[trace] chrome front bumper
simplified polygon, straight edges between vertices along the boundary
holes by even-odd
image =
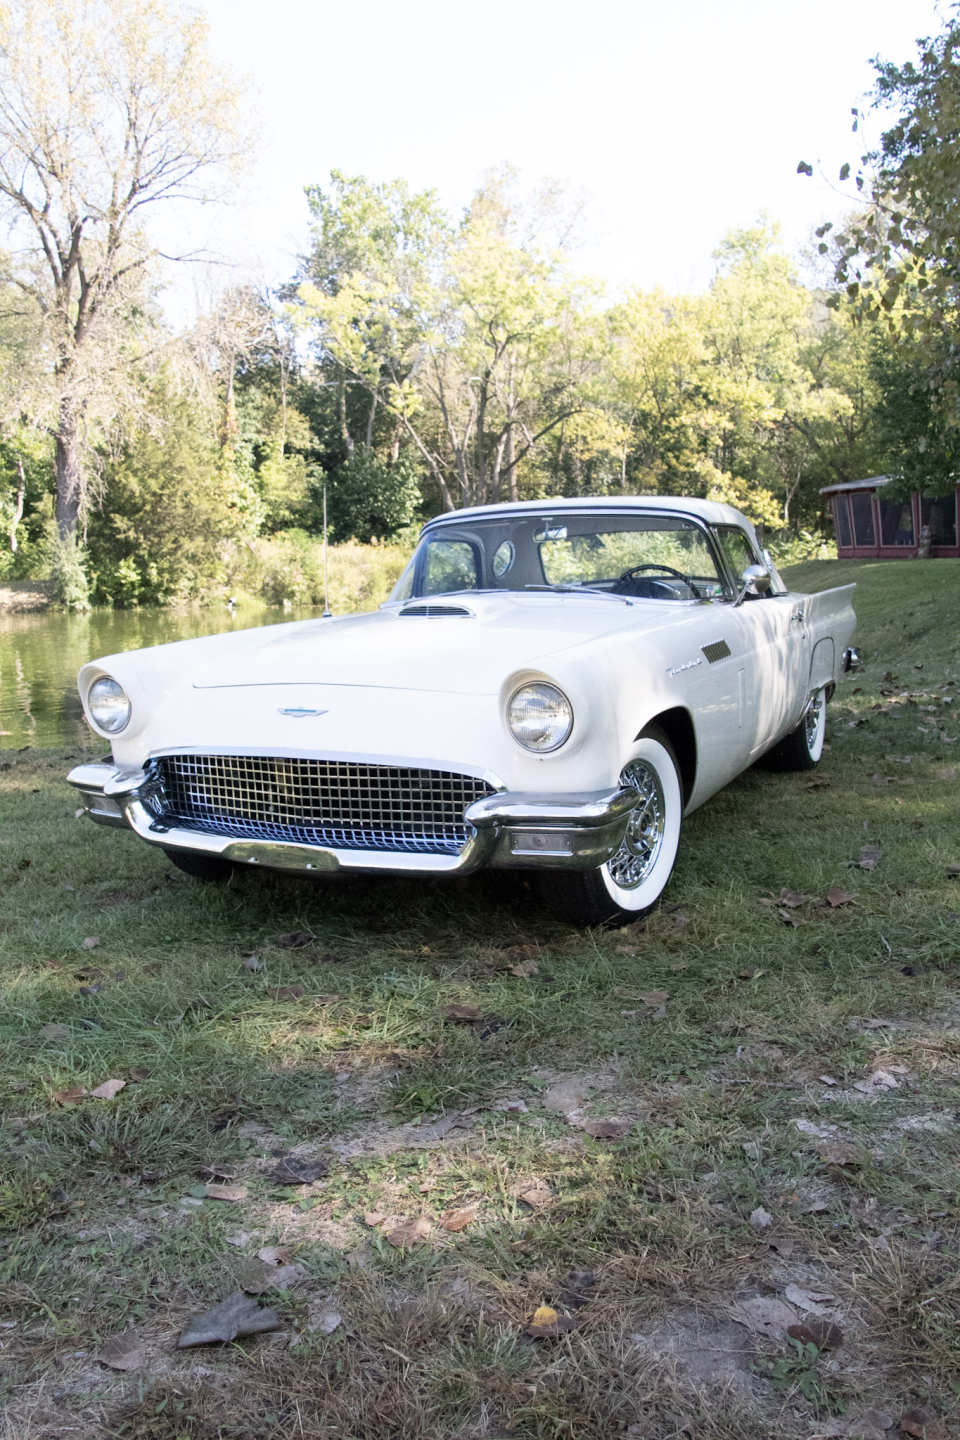
[[[464,813],[472,832],[459,855],[412,854],[389,851],[335,849],[275,840],[250,840],[217,836],[162,824],[143,804],[138,789],[147,780],[144,771],[124,772],[108,761],[77,766],[66,778],[80,792],[87,814],[97,823],[131,828],[141,839],[163,848],[209,854],[234,863],[309,874],[329,874],[339,871],[408,874],[464,874],[486,865],[499,867],[592,869],[606,862],[620,847],[630,814],[640,798],[632,787],[551,797],[502,791],[473,802]]]

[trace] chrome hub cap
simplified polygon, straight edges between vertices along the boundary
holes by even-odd
[[[639,792],[640,799],[630,816],[622,845],[608,863],[607,869],[612,881],[623,889],[634,890],[648,878],[656,863],[662,846],[665,828],[665,807],[662,787],[657,772],[643,760],[635,760],[625,767],[620,778],[622,784],[631,786]]]
[[[818,692],[807,709],[805,717],[805,737],[808,750],[812,753],[816,746],[824,702],[822,692]]]

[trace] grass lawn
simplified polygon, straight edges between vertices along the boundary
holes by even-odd
[[[795,589],[856,581],[865,672],[843,680],[828,714],[828,752],[812,775],[750,771],[689,819],[666,905],[643,926],[579,933],[552,920],[521,876],[486,876],[450,884],[361,880],[324,886],[247,873],[220,889],[192,882],[130,836],[75,820],[65,754],[29,750],[0,756],[0,1433],[8,1440],[288,1440],[442,1440],[860,1436],[955,1435],[960,1402],[960,924],[960,562],[814,562],[787,573]],[[275,1313],[275,1329],[232,1342],[177,1349],[186,1322],[239,1291]],[[122,1080],[113,1099],[89,1093]]]

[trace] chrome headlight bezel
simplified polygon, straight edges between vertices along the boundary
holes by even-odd
[[[129,725],[132,714],[132,702],[118,681],[108,674],[100,674],[90,685],[86,693],[86,708],[91,724],[102,734],[112,736],[122,733]],[[98,703],[102,707],[99,715],[97,711]]]
[[[527,752],[542,755],[554,753],[567,743],[573,730],[574,714],[571,702],[559,686],[547,681],[527,681],[514,690],[507,701],[505,712],[506,725],[513,739]],[[542,732],[538,738],[536,733],[538,720]],[[526,724],[526,738],[522,727]]]

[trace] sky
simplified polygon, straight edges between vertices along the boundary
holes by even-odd
[[[560,181],[583,205],[575,264],[604,283],[611,297],[631,287],[691,292],[710,283],[713,249],[729,230],[753,223],[763,211],[780,223],[784,242],[793,252],[808,244],[815,225],[842,214],[845,202],[837,178],[841,163],[859,159],[864,136],[851,134],[851,107],[862,104],[873,80],[872,56],[901,61],[916,56],[916,39],[943,28],[942,0],[578,0],[487,0],[471,7],[448,0],[379,0],[331,5],[286,0],[199,0],[210,24],[210,49],[215,62],[251,82],[251,117],[259,140],[240,194],[228,208],[206,207],[188,219],[191,243],[208,246],[230,263],[211,275],[194,266],[178,278],[173,308],[189,309],[226,278],[276,284],[291,276],[309,237],[304,185],[324,183],[333,167],[377,182],[402,177],[415,189],[434,188],[443,204],[457,214],[491,168],[511,163],[531,189],[546,178]],[[800,159],[815,166],[812,181],[795,173]],[[880,133],[874,118],[866,135]]]

